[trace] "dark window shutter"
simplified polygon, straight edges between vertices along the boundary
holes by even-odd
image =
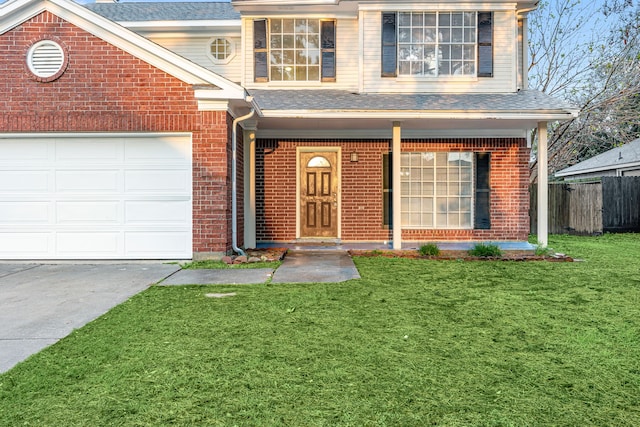
[[[259,82],[268,81],[267,31],[267,19],[254,20],[254,81]]]
[[[493,16],[492,12],[478,12],[478,77],[493,77],[493,49],[492,45],[493,33]]]
[[[330,21],[321,21],[321,61],[322,66],[321,71],[321,80],[324,82],[336,82],[336,52],[335,48],[336,42],[336,22],[332,20]]]
[[[393,223],[392,194],[392,153],[385,153],[383,156],[383,202],[383,226],[391,228]]]
[[[490,229],[490,153],[476,153],[475,157],[476,163],[476,172],[475,181],[476,185],[475,198],[475,229]]]
[[[397,58],[396,13],[382,13],[382,55],[381,59],[382,63],[381,68],[381,73],[382,77],[393,77],[397,76]]]

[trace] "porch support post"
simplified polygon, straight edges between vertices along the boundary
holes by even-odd
[[[538,177],[537,214],[538,219],[537,224],[537,234],[538,244],[545,248],[548,244],[548,159],[547,122],[538,122],[538,140],[537,163],[538,170],[537,173]]]
[[[392,249],[397,250],[402,249],[401,208],[401,124],[398,120],[393,122],[392,141],[392,233],[393,244]]]
[[[247,248],[255,248],[257,243],[256,238],[256,177],[255,171],[256,135],[256,122],[247,121],[243,130],[243,134],[244,176],[244,246]]]

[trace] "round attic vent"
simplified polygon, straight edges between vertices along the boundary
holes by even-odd
[[[65,56],[62,47],[57,43],[50,40],[43,40],[34,44],[27,52],[27,64],[31,72],[38,77],[45,79],[56,75],[61,71],[65,63]]]

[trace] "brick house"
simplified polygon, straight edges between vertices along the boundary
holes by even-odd
[[[0,258],[183,258],[216,256],[234,249],[276,242],[308,241],[349,242],[392,242],[392,246],[425,241],[471,241],[526,242],[529,227],[528,192],[529,130],[538,127],[543,157],[547,122],[571,118],[577,112],[562,102],[526,87],[526,15],[536,2],[474,2],[456,3],[339,1],[315,2],[269,0],[235,0],[230,3],[99,3],[82,6],[67,0],[10,0],[0,6],[0,45],[3,49],[0,130]]]

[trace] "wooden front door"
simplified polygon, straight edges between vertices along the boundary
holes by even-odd
[[[325,237],[338,238],[338,193],[337,152],[301,152],[300,157],[300,169],[301,173],[300,184],[301,237]]]

